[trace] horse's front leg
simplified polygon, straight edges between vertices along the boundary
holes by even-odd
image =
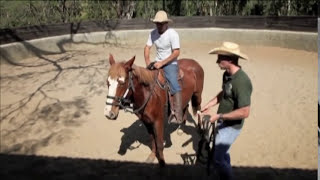
[[[155,140],[156,142],[157,156],[160,166],[163,167],[165,166],[164,153],[163,155],[164,146],[164,142],[163,138],[164,128],[163,124],[164,124],[161,118],[159,118],[155,121],[154,126]]]
[[[146,160],[147,163],[151,163],[155,160],[156,154],[156,149],[155,136],[153,128],[154,127],[150,124],[144,123],[146,127],[151,140],[151,149],[152,151]]]

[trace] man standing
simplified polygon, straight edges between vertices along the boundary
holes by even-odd
[[[218,93],[218,95],[211,100],[201,109],[202,115],[210,115],[210,122],[213,123],[217,120],[217,133],[215,139],[215,148],[214,161],[221,179],[225,180],[232,179],[232,167],[231,167],[229,151],[232,144],[240,133],[245,119],[249,116],[252,90],[252,85],[250,79],[238,63],[239,58],[246,60],[249,58],[241,52],[238,44],[230,42],[224,42],[222,46],[214,49],[209,52],[209,54],[217,54],[218,58],[216,62],[221,69],[225,70],[223,77],[222,91]],[[217,113],[209,112],[209,108],[219,104]]]
[[[156,63],[152,66],[157,69],[163,68],[164,70],[165,76],[170,85],[170,92],[174,97],[174,107],[175,115],[176,119],[170,122],[177,123],[182,123],[182,111],[181,92],[181,88],[178,82],[178,67],[177,58],[180,53],[180,45],[179,36],[177,32],[173,29],[168,27],[168,23],[173,21],[167,17],[167,13],[164,11],[158,11],[155,16],[155,17],[152,21],[156,24],[156,28],[150,34],[146,45],[144,49],[144,56],[147,67],[150,63],[150,49],[154,43],[155,44],[156,50]]]

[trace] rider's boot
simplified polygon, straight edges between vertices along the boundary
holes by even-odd
[[[176,118],[173,118],[171,122],[172,123],[181,124],[183,121],[182,104],[182,100],[181,93],[180,91],[178,92],[173,95],[174,97],[174,113]]]

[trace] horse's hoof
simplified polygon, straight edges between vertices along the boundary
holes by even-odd
[[[155,160],[155,156],[156,157],[154,153],[151,153],[146,160],[146,163],[151,163]]]
[[[172,144],[171,140],[168,140],[164,142],[164,148],[168,148],[172,146]]]
[[[183,133],[183,130],[180,128],[177,129],[177,133],[180,137]]]
[[[165,167],[165,165],[166,165],[164,160],[160,160],[159,163],[160,167]]]

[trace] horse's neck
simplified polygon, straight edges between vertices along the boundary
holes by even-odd
[[[139,81],[138,77],[134,76],[133,79],[134,88],[133,97],[136,103],[143,102],[148,98],[150,92],[151,94],[152,92],[156,82],[151,83],[147,85]],[[154,75],[156,75],[155,73]]]
[[[135,97],[143,95],[143,93],[147,87],[141,83],[139,81],[137,77],[134,77],[133,82],[133,90],[134,88],[133,92],[133,96]],[[134,98],[137,99],[139,98]],[[142,97],[141,98],[142,100]]]

